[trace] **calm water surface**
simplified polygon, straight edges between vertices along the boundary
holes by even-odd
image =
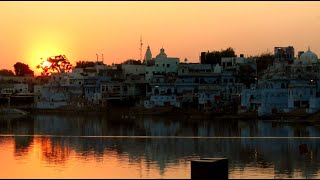
[[[304,123],[285,123],[266,121],[260,121],[216,120],[212,118],[203,119],[191,119],[168,117],[137,117],[133,120],[124,120],[116,116],[96,114],[84,115],[75,115],[40,114],[19,118],[0,117],[0,124],[0,178],[165,178],[175,178],[190,179],[190,161],[204,157],[225,157],[229,159],[229,178],[320,178],[320,155],[319,151],[320,139],[320,130],[318,126]],[[300,153],[299,147],[302,143],[307,145],[308,153]]]

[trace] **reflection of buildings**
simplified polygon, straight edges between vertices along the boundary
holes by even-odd
[[[30,135],[32,135],[34,134],[33,127],[34,126],[33,121],[30,122],[28,118],[21,118],[20,120],[16,121],[13,120],[7,127],[9,127],[7,133],[10,134]],[[14,137],[15,145],[15,155],[18,156],[23,156],[28,154],[30,147],[33,143],[34,138],[32,137],[34,136],[16,136]]]
[[[300,139],[284,138],[280,139],[270,138],[216,138],[214,137],[265,136],[281,136],[288,137],[296,135],[320,136],[320,131],[315,127],[301,124],[298,126],[284,123],[257,121],[246,122],[228,121],[197,120],[197,121],[169,119],[143,118],[124,122],[117,119],[100,118],[81,116],[67,116],[39,115],[31,119],[19,119],[8,121],[0,121],[0,134],[28,134],[61,135],[61,137],[43,137],[28,139],[24,137],[26,141],[15,140],[17,152],[29,151],[31,144],[41,147],[41,158],[49,164],[64,164],[74,152],[80,158],[86,158],[93,155],[98,159],[112,153],[121,161],[128,159],[128,163],[135,165],[142,161],[150,165],[156,163],[161,172],[165,172],[169,165],[176,165],[185,162],[189,162],[190,157],[226,157],[230,159],[230,172],[235,171],[234,167],[240,167],[244,169],[249,166],[260,168],[273,167],[275,175],[292,174],[298,171],[315,174],[319,171],[316,163],[320,156],[318,152],[319,139]],[[312,156],[299,154],[299,144],[307,143],[308,150],[312,150]],[[169,138],[165,137],[155,138],[133,138],[128,136],[179,136]],[[130,138],[101,137],[78,137],[81,136],[126,136]],[[212,138],[182,138],[188,136],[203,136]],[[308,172],[304,167],[308,165]]]
[[[37,140],[40,145],[41,149],[41,158],[48,162],[49,163],[58,164],[62,164],[66,162],[66,161],[70,155],[70,144],[68,141],[70,140],[67,138],[62,138],[64,139],[58,138],[52,138],[44,137]]]

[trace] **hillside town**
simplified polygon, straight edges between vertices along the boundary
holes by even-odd
[[[49,76],[0,76],[1,108],[12,107],[22,110],[45,111],[53,110],[58,111],[98,111],[107,112],[114,107],[128,108],[133,113],[151,114],[180,113],[217,115],[224,114],[253,114],[260,117],[281,114],[299,113],[304,114],[314,114],[320,110],[320,62],[316,54],[309,49],[305,52],[299,51],[295,58],[293,46],[283,47],[274,47],[273,57],[272,61],[265,65],[265,69],[259,70],[260,66],[257,65],[257,59],[253,57],[245,57],[243,54],[218,58],[218,60],[210,61],[210,53],[202,52],[199,58],[199,63],[190,63],[188,59],[180,60],[180,58],[167,56],[164,47],[154,57],[149,45],[142,61],[130,59],[120,64],[106,65],[104,61],[98,59],[82,66],[78,65],[72,68],[70,73],[63,69],[57,73],[53,73]],[[52,58],[64,58],[61,55]]]

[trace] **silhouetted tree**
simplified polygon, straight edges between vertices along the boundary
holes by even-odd
[[[222,57],[236,57],[236,55],[234,49],[231,47],[228,48],[224,50],[222,48],[221,51],[215,51],[209,52],[209,51],[206,53],[202,55],[205,55],[204,61],[200,63],[207,64],[217,64],[217,63],[221,64],[221,61]]]
[[[49,76],[54,72],[60,73],[61,72],[70,72],[73,66],[72,65],[66,57],[65,55],[60,55],[56,56],[53,56],[46,59],[48,60],[45,60],[49,63],[45,63],[45,61],[41,62],[41,64],[37,66],[38,69],[42,69],[41,75],[44,76]]]
[[[18,62],[14,64],[14,69],[15,73],[17,76],[32,75],[32,76],[34,75],[34,71],[31,70],[28,65],[20,62]]]
[[[5,69],[1,69],[0,71],[0,75],[3,76],[14,76],[14,72],[11,70]]]
[[[221,57],[236,57],[236,56],[235,52],[233,48],[230,47],[224,50],[221,50],[220,53]]]
[[[251,65],[247,64],[242,64],[244,65],[240,65],[238,73],[238,75],[240,82],[244,83],[248,89],[250,86],[250,84],[255,83],[256,73],[255,69],[254,68],[253,69]]]
[[[125,61],[121,64],[130,64],[139,65],[143,63],[139,60],[129,59]]]
[[[92,61],[77,61],[76,64],[75,68],[83,68],[90,67],[94,67],[96,63]]]
[[[265,70],[266,70],[268,66],[273,64],[275,58],[273,54],[269,53],[263,53],[259,55],[252,57],[256,59],[257,68],[257,72],[260,74],[261,73]]]
[[[221,57],[222,59],[221,54],[219,51],[211,51],[213,52],[208,52],[206,55],[206,56],[205,64],[215,64],[219,63],[220,65],[221,61]]]

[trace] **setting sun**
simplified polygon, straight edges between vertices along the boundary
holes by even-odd
[[[44,61],[42,65],[42,67],[50,67],[50,65],[53,64],[47,61]]]
[[[59,28],[47,27],[46,26],[41,28],[43,30],[39,32],[35,32],[35,36],[31,36],[31,31],[30,33],[28,32],[32,30],[26,30],[27,34],[28,34],[26,42],[29,46],[24,49],[23,51],[26,55],[24,58],[27,64],[29,64],[29,67],[34,70],[36,75],[40,74],[41,70],[36,68],[39,65],[48,58],[54,56],[64,54],[72,54],[66,49],[70,47],[69,43],[69,39],[68,35],[64,34]],[[32,29],[36,31],[36,28]],[[45,65],[49,65],[47,62]]]

